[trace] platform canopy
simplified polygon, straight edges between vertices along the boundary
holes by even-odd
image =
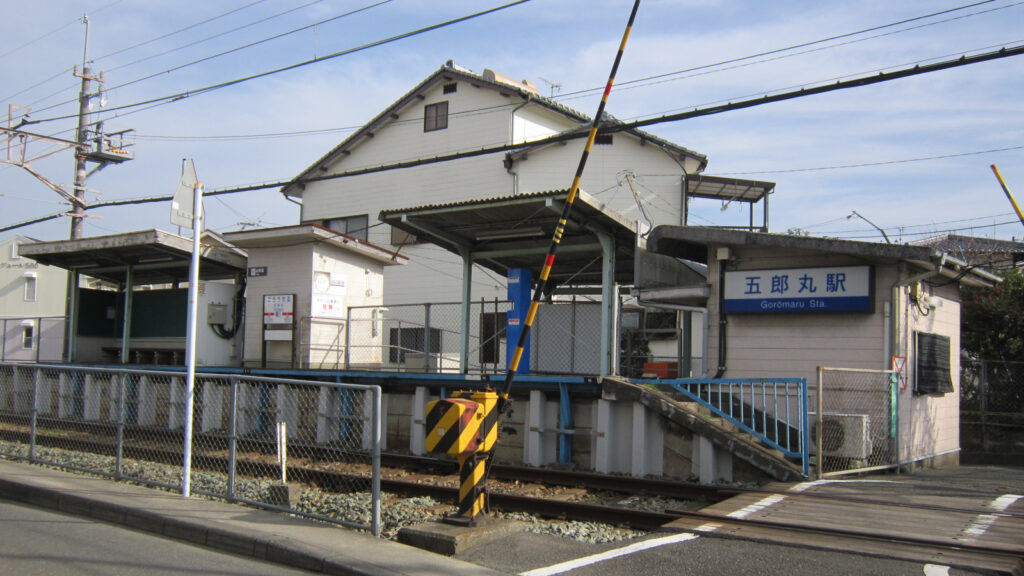
[[[380,213],[380,220],[414,237],[410,242],[430,242],[465,257],[467,253],[473,262],[505,276],[510,269],[520,268],[529,269],[538,277],[567,196],[567,191],[555,191],[384,211]],[[602,286],[602,237],[614,243],[614,282],[632,285],[634,270],[634,248],[636,244],[637,222],[609,210],[593,196],[580,192],[575,201],[549,279],[555,285]]]
[[[20,245],[19,253],[42,264],[61,268],[120,285],[126,282],[129,266],[132,270],[131,282],[135,285],[177,283],[188,281],[193,240],[156,229],[123,234],[58,241],[39,242]],[[247,258],[244,252],[204,235],[200,267],[201,280],[227,279],[245,274]]]

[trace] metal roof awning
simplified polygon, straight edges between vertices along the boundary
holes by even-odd
[[[132,269],[132,283],[136,285],[187,282],[192,250],[192,240],[160,230],[147,230],[138,232],[72,240],[40,242],[20,245],[19,253],[42,264],[53,266],[117,284],[125,284],[129,265]],[[203,243],[200,264],[200,279],[207,280],[234,278],[245,273],[247,258],[244,252],[218,243],[209,244]]]
[[[1001,278],[985,270],[973,266],[948,254],[930,247],[923,246],[856,241],[828,238],[775,234],[707,228],[672,226],[657,226],[648,237],[648,249],[657,253],[708,265],[708,247],[713,245],[722,246],[759,246],[783,250],[787,252],[824,253],[854,256],[869,261],[904,261],[922,269],[937,269],[940,275],[963,284],[978,286],[992,286],[1000,282]]]
[[[685,179],[687,200],[684,204],[684,225],[688,223],[689,199],[696,198],[719,200],[727,204],[733,202],[743,202],[750,204],[750,219],[748,229],[753,230],[759,228],[761,232],[768,232],[769,210],[768,196],[774,191],[776,184],[772,182],[759,181],[700,174],[690,174]],[[754,227],[754,204],[763,201],[763,221],[760,227]]]
[[[425,241],[439,245],[456,254],[467,255],[476,263],[505,276],[511,268],[532,269],[536,278],[540,271],[567,196],[567,191],[554,191],[498,198],[384,211],[380,213],[380,220],[416,237],[417,241]],[[606,209],[602,202],[581,191],[574,202],[557,254],[557,260],[549,276],[549,282],[555,285],[602,286],[602,249],[599,236],[614,240],[615,250],[614,277],[617,283],[632,284],[633,280],[637,222]]]

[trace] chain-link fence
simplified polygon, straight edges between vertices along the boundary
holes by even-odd
[[[458,303],[394,305],[384,307],[352,307],[348,309],[342,366],[348,369],[457,373],[462,371],[462,305]],[[595,302],[571,300],[542,303],[531,332],[530,355],[531,372],[550,374],[596,374],[600,372],[600,339],[593,336],[601,332],[601,305]],[[469,329],[464,370],[469,373],[503,373],[506,369],[508,313],[513,309],[510,301],[474,301],[469,308]],[[330,358],[331,351],[321,350],[319,355]]]
[[[1007,362],[976,360],[972,361],[964,360],[961,364],[960,442],[963,456],[968,460],[975,457],[986,460],[996,460],[1011,463],[1024,463],[1024,362]]]
[[[380,387],[229,375],[199,374],[195,377],[190,491],[278,509],[380,533],[381,392]],[[0,454],[177,490],[182,489],[187,387],[185,373],[0,364]]]
[[[868,370],[833,368],[819,368],[817,386],[810,387],[808,404],[811,433],[810,451],[815,458],[819,478],[825,475],[894,467],[898,465],[898,432],[897,405],[898,383],[895,372],[890,370]]]

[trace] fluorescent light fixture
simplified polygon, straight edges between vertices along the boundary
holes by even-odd
[[[483,231],[476,234],[476,241],[531,238],[544,236],[545,234],[542,228],[538,226],[529,227]]]

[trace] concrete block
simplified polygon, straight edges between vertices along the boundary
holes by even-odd
[[[269,493],[265,503],[272,505],[292,509],[298,504],[301,495],[301,488],[296,484],[286,484],[276,483],[270,486]]]
[[[497,519],[490,517],[478,517],[476,526],[460,526],[439,521],[429,522],[399,529],[398,542],[436,553],[451,556],[470,547],[491,542],[509,534],[525,530],[527,523]]]

